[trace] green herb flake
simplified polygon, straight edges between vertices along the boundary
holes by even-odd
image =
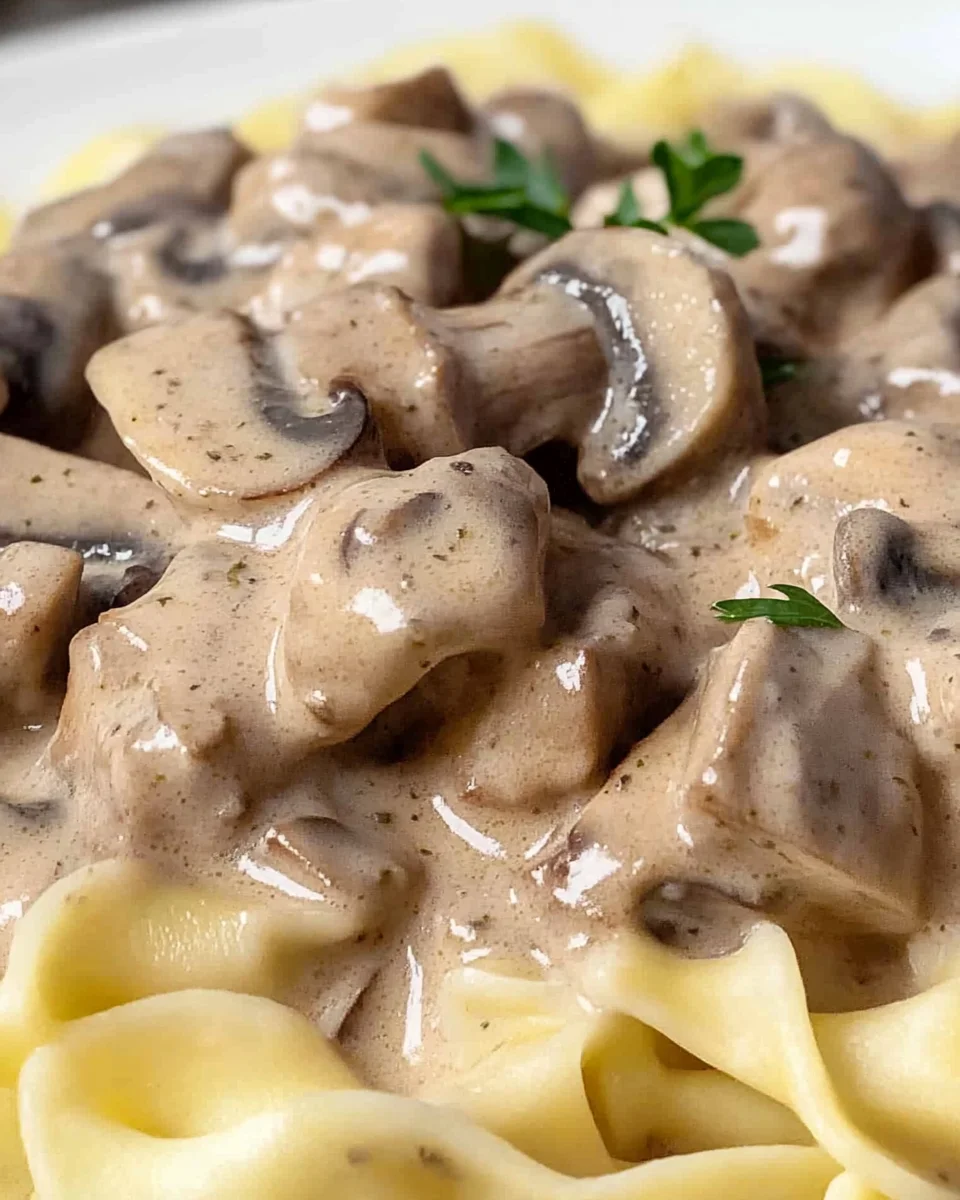
[[[531,161],[510,143],[502,139],[495,139],[494,146],[493,181],[487,184],[458,180],[429,152],[421,150],[420,161],[424,169],[440,190],[444,208],[454,215],[480,214],[502,219],[543,234],[554,241],[572,229],[569,218],[570,200],[548,154]]]
[[[805,364],[800,360],[774,354],[759,354],[758,358],[764,390],[768,391],[784,383],[791,381],[800,375]]]
[[[643,228],[666,236],[671,226],[685,229],[738,258],[757,248],[761,244],[754,228],[749,223],[730,218],[698,219],[700,211],[711,200],[736,188],[743,174],[743,159],[738,155],[713,151],[701,130],[695,130],[677,144],[661,139],[652,150],[652,161],[664,175],[670,202],[669,214],[658,222],[644,217],[630,180],[622,185],[616,209],[603,220],[607,227]],[[420,151],[420,161],[426,173],[439,188],[445,210],[457,215],[480,214],[505,220],[540,233],[555,241],[571,230],[569,198],[548,155],[532,161],[508,141],[497,139],[494,144],[493,181],[488,183],[458,180],[428,151]]]
[[[242,559],[233,563],[226,573],[227,579],[231,587],[238,587],[240,584],[240,573],[246,569],[247,565],[246,561]]]
[[[842,621],[818,599],[804,588],[788,584],[771,584],[771,589],[780,592],[785,599],[760,597],[717,601],[712,606],[712,610],[719,619],[728,622],[739,622],[756,618],[766,618],[778,626],[789,627],[844,628]]]
[[[610,227],[644,228],[663,235],[667,235],[668,231],[663,224],[643,218],[631,181],[625,181],[620,192],[617,208],[604,219],[605,226]]]

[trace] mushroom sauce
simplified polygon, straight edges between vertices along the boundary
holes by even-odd
[[[596,139],[567,100],[545,93],[511,91],[472,112],[443,70],[384,86],[330,90],[287,153],[255,159],[226,131],[171,136],[113,182],[30,212],[0,264],[0,791],[4,936],[41,889],[82,863],[134,855],[173,875],[304,914],[319,943],[297,983],[297,1004],[340,1040],[370,1084],[412,1092],[446,1070],[434,999],[448,967],[502,956],[560,970],[607,930],[641,922],[693,955],[723,953],[765,912],[795,937],[813,1007],[857,1008],[910,994],[939,977],[960,928],[960,325],[960,189],[955,147],[888,164],[794,96],[713,107],[703,128],[746,160],[743,181],[710,212],[751,222],[761,246],[737,260],[687,235],[599,227],[615,180],[629,173],[655,217],[659,179],[645,158]],[[484,178],[494,128],[531,154],[549,150],[573,198],[575,231],[551,244],[492,219],[450,217],[417,157],[424,148],[461,177]],[[729,627],[710,613],[716,599],[755,596],[778,580],[802,584],[840,615],[844,629],[782,628],[760,619]],[[764,395],[760,361],[800,363]]]

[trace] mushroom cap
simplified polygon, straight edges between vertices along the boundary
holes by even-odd
[[[448,305],[461,289],[461,236],[457,221],[433,204],[388,204],[374,206],[367,219],[354,223],[332,218],[310,241],[299,241],[289,248],[271,273],[269,281],[252,300],[249,311],[261,326],[278,329],[287,317],[324,292],[367,281],[380,282],[397,287],[413,300],[434,306]]]
[[[31,245],[91,233],[99,239],[135,229],[180,212],[213,212],[227,207],[233,175],[250,157],[250,152],[225,128],[172,135],[159,141],[152,149],[114,179],[32,210],[24,219],[16,231],[16,245]]]
[[[455,177],[483,182],[488,172],[489,147],[483,138],[440,129],[420,128],[380,121],[356,121],[321,133],[307,131],[295,143],[295,151],[316,155],[334,154],[357,165],[378,171],[391,188],[404,190],[411,199],[434,200],[441,198],[439,188],[424,169],[420,157],[422,150],[433,154]]]
[[[890,171],[871,150],[853,139],[838,136],[816,140],[788,142],[779,147],[763,147],[757,170],[748,163],[748,179],[735,196],[732,211],[756,227],[761,247],[729,266],[760,332],[775,343],[794,336],[814,346],[830,346],[869,324],[928,269],[930,252],[920,218],[905,202]]]
[[[286,676],[298,698],[317,718],[320,737],[331,744],[354,736],[382,710],[409,691],[429,670],[448,658],[478,651],[500,652],[533,641],[544,620],[543,575],[549,504],[545,485],[530,467],[499,448],[471,450],[456,458],[436,458],[409,472],[383,473],[347,486],[315,516],[306,536],[292,587],[282,638]]]
[[[330,84],[322,88],[304,111],[303,122],[305,130],[322,133],[356,121],[370,121],[462,133],[471,133],[475,124],[473,113],[448,70],[440,65],[413,74],[378,84],[362,86],[343,84]]]
[[[503,293],[510,294],[529,287],[557,287],[590,311],[609,366],[608,384],[600,411],[583,413],[578,478],[591,498],[605,505],[627,500],[661,477],[687,471],[724,447],[758,441],[764,428],[765,410],[758,365],[744,310],[729,275],[704,264],[677,241],[643,229],[575,230],[521,266],[504,282]]]
[[[115,320],[122,330],[129,331],[163,322],[170,323],[196,312],[223,309],[242,311],[282,252],[280,246],[264,247],[262,254],[239,254],[222,221],[196,220],[159,223],[112,239],[107,251],[107,260],[112,282]]]
[[[109,298],[105,279],[74,252],[60,247],[39,247],[30,251],[15,250],[0,258],[0,372],[8,402],[0,405],[0,430],[69,449],[83,438],[94,403],[83,374],[88,359],[108,336]]]
[[[217,497],[254,498],[291,491],[322,475],[359,441],[368,417],[365,397],[349,381],[319,381],[304,372],[285,343],[259,335],[244,318],[231,313],[201,314],[172,326],[157,326],[139,331],[104,348],[90,360],[87,377],[127,446],[160,486],[180,498],[215,502]]]
[[[372,206],[385,201],[415,200],[423,194],[425,183],[412,190],[375,163],[355,162],[347,155],[328,150],[321,152],[308,148],[257,158],[238,172],[234,184],[231,208],[226,220],[234,241],[239,245],[258,244],[289,240],[321,228],[330,220],[350,225],[370,218]]]
[[[527,156],[539,157],[547,153],[556,168],[565,187],[572,196],[578,196],[597,174],[597,156],[594,140],[578,106],[560,92],[534,88],[510,88],[490,96],[481,110],[496,135],[514,144]]]

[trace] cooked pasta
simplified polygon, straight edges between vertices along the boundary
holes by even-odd
[[[950,979],[916,998],[867,1012],[809,1016],[791,944],[778,927],[761,922],[740,951],[719,960],[690,960],[646,937],[623,936],[597,948],[584,963],[579,995],[558,978],[469,965],[447,980],[442,1021],[458,1062],[450,1083],[416,1100],[367,1090],[311,1022],[278,1002],[273,961],[281,935],[264,926],[247,941],[240,929],[259,920],[256,910],[210,909],[208,896],[178,892],[130,864],[106,862],[78,872],[53,887],[20,922],[0,996],[0,1039],[4,1068],[0,1134],[0,1171],[4,1200],[72,1200],[85,1195],[104,1200],[307,1200],[312,1197],[477,1200],[799,1200],[932,1200],[956,1194],[960,979]],[[671,1149],[674,1156],[630,1167],[654,1147]]]

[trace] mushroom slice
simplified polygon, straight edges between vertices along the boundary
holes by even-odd
[[[461,289],[461,238],[458,223],[435,205],[383,204],[372,209],[368,219],[355,223],[333,218],[308,242],[298,242],[288,249],[271,274],[267,285],[250,300],[249,312],[262,327],[278,328],[304,305],[326,291],[366,281],[380,282],[394,286],[412,299],[435,307],[449,304]]]
[[[608,365],[607,385],[599,406],[582,413],[578,439],[580,450],[578,478],[592,499],[606,505],[626,500],[665,475],[678,476],[722,451],[753,444],[764,430],[765,410],[756,358],[744,311],[728,276],[705,265],[676,242],[645,230],[575,231],[521,266],[505,283],[503,291],[508,296],[530,287],[556,288],[590,313]]]
[[[375,164],[368,165],[355,162],[343,154],[294,150],[282,155],[258,157],[237,174],[227,224],[234,243],[239,246],[269,246],[274,243],[283,243],[321,228],[331,219],[346,226],[369,220],[372,206],[385,201],[413,200],[423,195],[424,185],[411,191]]]
[[[306,131],[297,140],[293,151],[308,154],[344,158],[360,167],[378,171],[391,187],[402,191],[415,200],[439,200],[439,189],[424,169],[420,157],[423,150],[433,154],[454,177],[482,182],[486,178],[490,150],[484,139],[440,129],[420,128],[380,121],[355,121],[322,132]]]
[[[712,105],[703,113],[702,126],[712,144],[725,147],[744,143],[810,141],[835,137],[836,131],[824,113],[805,97],[791,92],[775,92],[763,97],[737,97],[724,100]]]
[[[435,665],[453,656],[478,651],[502,652],[533,640],[544,619],[543,572],[548,504],[545,486],[530,468],[498,449],[473,451],[458,458],[434,459],[414,471],[378,477],[346,487],[328,507],[319,512],[307,534],[292,589],[282,638],[287,679],[297,699],[315,715],[320,738],[329,744],[353,737],[387,706],[410,690]]]
[[[789,921],[827,931],[906,933],[919,927],[922,865],[922,807],[915,779],[915,756],[911,745],[895,730],[881,704],[871,639],[850,630],[783,629],[761,620],[745,623],[729,645],[712,653],[698,691],[615,771],[606,788],[587,806],[559,868],[562,898],[572,899],[578,859],[592,847],[613,862],[633,863],[630,872],[611,871],[611,902],[625,918],[637,899],[666,883],[700,883]],[[604,907],[599,891],[592,898]]]
[[[73,632],[83,560],[76,551],[38,543],[22,542],[9,545],[0,551],[0,712],[6,710],[22,718],[43,709],[50,697],[51,685],[65,677],[68,641]]]
[[[638,727],[659,718],[690,683],[694,647],[684,647],[678,618],[679,599],[668,569],[654,556],[597,533],[569,514],[553,509],[546,570],[547,614],[542,645],[520,650],[491,666],[469,689],[470,706],[462,718],[449,721],[431,751],[452,766],[462,797],[473,802],[504,808],[534,808],[596,787],[611,765],[613,753],[620,753],[638,736]]]
[[[838,519],[858,508],[880,508],[909,517],[910,521],[923,525],[949,525],[955,522],[960,499],[960,431],[955,425],[923,426],[895,420],[851,426],[760,465],[753,478],[744,526],[754,555],[754,570],[765,579],[787,578],[792,571],[804,582],[818,575],[829,576],[829,553]]]
[[[496,135],[516,145],[525,155],[536,158],[547,155],[558,171],[565,187],[571,196],[578,196],[597,175],[598,166],[595,142],[577,105],[559,92],[530,88],[512,88],[496,93],[485,102],[481,110]]]
[[[155,579],[184,540],[184,530],[167,500],[146,478],[115,467],[61,453],[11,437],[0,436],[0,547],[23,541],[40,542],[80,553],[84,568],[84,590],[96,611],[114,606],[121,592],[146,570]]]
[[[296,344],[282,338],[262,337],[242,316],[222,313],[196,316],[173,326],[159,326],[139,331],[102,349],[89,363],[88,378],[129,449],[164,489],[181,498],[215,503],[217,497],[250,498],[283,493],[302,486],[328,470],[358,442],[366,424],[367,406],[362,392],[349,380],[318,376],[301,361]]]
[[[436,65],[415,74],[383,83],[365,86],[334,84],[324,86],[304,112],[304,129],[320,133],[354,122],[378,122],[470,134],[474,127],[474,116],[449,71]]]
[[[913,204],[920,205],[938,201],[960,202],[960,133],[955,133],[950,139],[929,143],[919,143],[919,149],[909,157],[895,165],[897,176],[905,194]]]
[[[223,224],[197,220],[193,223],[160,224],[114,239],[108,250],[108,266],[113,288],[113,302],[117,324],[125,332],[160,323],[171,323],[197,311],[226,309],[242,311],[282,252],[282,246],[235,248]]]
[[[17,230],[15,240],[16,245],[32,245],[88,234],[102,240],[184,212],[210,213],[227,208],[234,173],[251,157],[245,147],[227,130],[214,130],[177,134],[162,139],[145,155],[110,182],[74,194],[30,211]]]
[[[844,515],[837,524],[833,552],[834,575],[838,607],[851,613],[869,613],[872,608],[878,615],[909,606],[914,622],[956,610],[960,582],[955,564],[960,561],[960,533],[952,526],[936,526],[935,533],[922,536],[918,528],[892,514],[876,508],[861,508]]]
[[[105,280],[76,255],[57,248],[14,251],[0,258],[0,375],[8,395],[6,406],[0,404],[0,430],[69,449],[81,441],[87,430],[95,404],[83,374],[88,359],[108,337],[109,302]]]
[[[956,420],[960,407],[960,277],[938,274],[906,291],[881,318],[831,351],[804,364],[795,378],[773,389],[769,400],[772,445],[785,451],[856,422],[899,418],[934,422]]]
[[[928,272],[933,255],[921,216],[908,206],[889,171],[869,149],[852,139],[840,136],[812,141],[788,142],[774,152],[765,147],[758,168],[748,166],[748,179],[736,195],[731,211],[757,228],[760,249],[728,264],[762,340],[777,343],[796,340],[821,349],[835,344],[873,322],[897,296]]]

